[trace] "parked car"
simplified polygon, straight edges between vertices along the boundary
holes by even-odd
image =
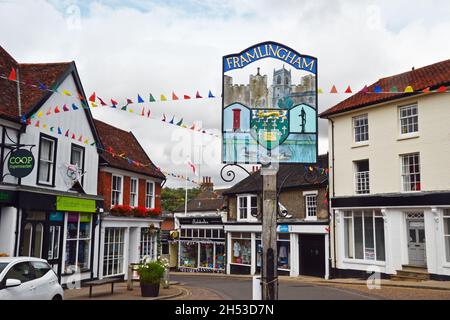
[[[30,257],[0,257],[0,300],[62,300],[64,296],[62,288],[58,281],[57,275],[49,265],[46,260]]]

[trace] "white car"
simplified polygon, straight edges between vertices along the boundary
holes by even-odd
[[[30,257],[0,257],[0,300],[62,300],[64,296],[62,288],[58,281],[58,277],[49,265],[46,260]]]

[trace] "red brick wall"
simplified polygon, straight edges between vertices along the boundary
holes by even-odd
[[[123,205],[129,205],[130,203],[130,180],[131,180],[129,176],[124,176],[123,181],[124,179],[123,186]],[[138,191],[139,193],[139,190]]]
[[[108,210],[111,206],[111,200],[112,178],[112,174],[106,172],[100,171],[98,177],[98,194],[103,196],[104,198],[104,209]]]

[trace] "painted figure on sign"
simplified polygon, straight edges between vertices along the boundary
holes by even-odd
[[[304,133],[305,132],[306,122],[306,113],[303,107],[302,107],[300,115],[299,115],[301,119],[301,133]]]

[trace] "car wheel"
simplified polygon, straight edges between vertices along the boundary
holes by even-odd
[[[51,299],[54,300],[62,300],[62,299],[61,295],[56,295]]]

